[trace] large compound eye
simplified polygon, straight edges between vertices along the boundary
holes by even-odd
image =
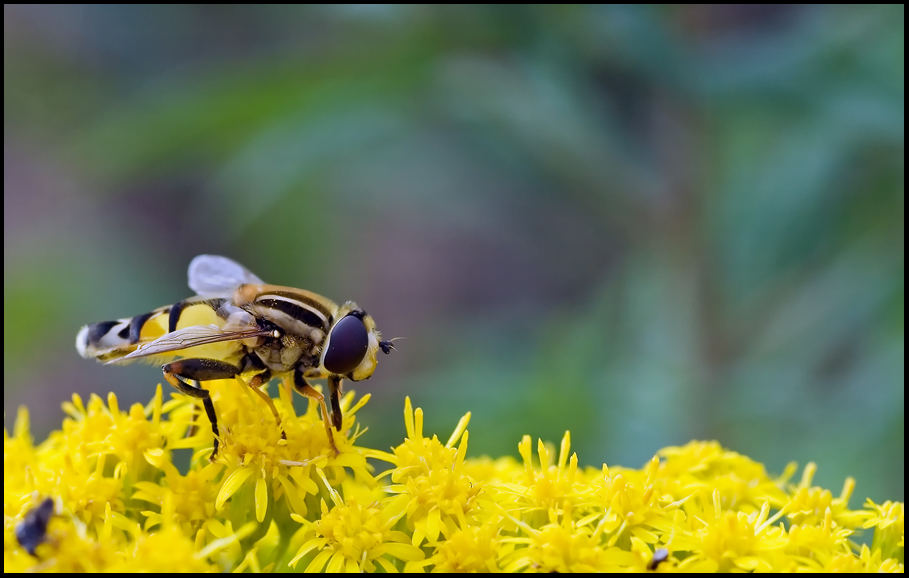
[[[348,315],[339,321],[331,330],[328,348],[324,358],[324,367],[335,374],[345,374],[356,368],[361,362],[366,354],[368,347],[368,332],[362,320],[353,315]]]

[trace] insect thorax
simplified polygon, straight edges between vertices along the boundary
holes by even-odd
[[[255,301],[244,308],[255,316],[261,327],[263,320],[277,327],[281,334],[279,338],[267,339],[254,350],[266,366],[273,371],[287,371],[298,366],[306,368],[318,366],[321,353],[331,321],[331,313],[316,304],[298,299],[294,293],[274,290],[256,297]]]
[[[268,368],[275,372],[281,372],[288,371],[300,365],[305,368],[319,366],[320,344],[315,344],[311,338],[289,334],[285,334],[280,338],[268,339],[261,345],[253,349],[255,353]]]

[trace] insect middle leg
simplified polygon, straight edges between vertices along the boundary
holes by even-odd
[[[322,414],[322,419],[328,440],[336,456],[340,453],[334,442],[333,436],[329,422],[329,413],[325,401],[324,395],[310,385],[305,378],[302,371],[299,368],[294,370],[294,374],[293,381],[295,389],[303,396],[315,399],[320,403]]]
[[[194,385],[184,380],[193,380],[197,383],[203,381],[233,378],[240,372],[239,368],[231,364],[211,359],[195,358],[180,360],[167,364],[162,367],[164,378],[180,392],[195,398],[202,399],[204,408],[211,423],[214,440],[214,448],[208,460],[214,461],[219,447],[219,432],[216,415],[209,391],[205,390],[199,385]]]
[[[281,438],[286,440],[287,438],[282,426],[280,417],[272,399],[268,394],[261,390],[259,388],[271,378],[271,372],[268,368],[260,373],[255,375],[246,385],[268,405],[281,431]],[[237,378],[241,381],[243,379]]]

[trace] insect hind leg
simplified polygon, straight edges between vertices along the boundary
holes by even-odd
[[[180,360],[164,365],[162,369],[165,380],[182,393],[202,400],[207,415],[211,423],[214,440],[214,448],[208,460],[214,461],[219,447],[219,432],[216,415],[209,391],[202,388],[199,382],[220,379],[228,379],[234,377],[240,372],[240,368],[228,363],[211,359],[197,358]],[[193,380],[198,385],[193,385],[185,380]]]
[[[185,437],[188,438],[194,437],[198,430],[199,410],[200,412],[199,405],[193,404],[192,409],[191,424],[186,433]],[[201,385],[199,381],[195,381],[195,387],[201,389]]]

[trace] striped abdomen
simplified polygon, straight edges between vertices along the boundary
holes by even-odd
[[[171,306],[164,306],[147,313],[128,318],[94,323],[82,327],[77,335],[75,344],[78,352],[83,358],[93,358],[103,362],[115,361],[133,352],[139,347],[177,329],[198,325],[223,324],[227,316],[224,306],[227,300],[223,299],[205,299],[196,297],[179,302]],[[212,356],[230,356],[236,352],[238,345],[225,345],[207,353]],[[157,362],[158,358],[147,361]]]
[[[171,306],[166,306],[141,315],[110,321],[104,321],[83,326],[77,334],[75,345],[78,353],[84,358],[92,358],[103,361],[115,360],[132,352],[143,342],[150,341],[165,333]]]

